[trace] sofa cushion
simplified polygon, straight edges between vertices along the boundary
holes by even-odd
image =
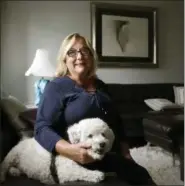
[[[175,99],[175,103],[183,106],[184,104],[184,86],[173,86]]]
[[[172,109],[177,109],[182,107],[174,103],[167,99],[161,98],[153,98],[151,99],[145,99],[144,101],[146,104],[147,105],[152,109],[156,111],[164,110],[165,108],[165,110]]]
[[[145,102],[141,103],[136,103],[132,102],[128,103],[120,102],[119,103],[117,102],[116,101],[115,106],[119,112],[120,114],[125,115],[132,115],[130,116],[137,115],[142,115],[144,113],[148,112],[150,110],[149,107],[148,107],[143,103]]]
[[[113,101],[118,102],[128,103],[132,102],[137,103],[144,103],[142,102],[146,99],[153,98],[165,98],[173,102],[174,102],[174,95],[173,86],[183,86],[183,84],[181,83],[161,83],[141,84],[121,84],[109,83],[108,86],[108,90],[112,97]]]

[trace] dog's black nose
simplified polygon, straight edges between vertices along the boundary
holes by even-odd
[[[100,147],[103,148],[105,147],[105,143],[103,141],[101,144],[100,142]]]

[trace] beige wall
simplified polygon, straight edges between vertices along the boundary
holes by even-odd
[[[4,91],[17,97],[22,101],[26,103],[32,103],[34,100],[34,81],[38,78],[32,77],[25,77],[24,74],[32,62],[36,49],[41,47],[46,48],[49,52],[54,65],[56,65],[56,57],[61,40],[63,40],[65,36],[72,32],[79,32],[90,39],[90,30],[91,26],[90,19],[90,2],[82,1],[10,1],[5,3],[2,12],[2,25],[1,60],[1,85]],[[136,69],[132,68],[112,69],[103,68],[98,70],[98,74],[105,82],[118,83],[136,83],[179,82],[183,82],[184,64],[183,62],[184,58],[183,54],[184,50],[183,45],[184,38],[183,27],[184,27],[183,14],[183,1],[148,1],[123,1],[111,2],[115,3],[155,7],[158,8],[158,34],[159,56],[159,68],[155,69]]]

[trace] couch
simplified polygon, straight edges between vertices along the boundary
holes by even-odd
[[[169,100],[173,102],[175,102],[175,100],[173,86],[181,86],[184,84],[180,83],[155,83],[151,84],[110,84],[108,85],[108,89],[111,94],[115,104],[122,118],[127,137],[130,147],[136,147],[141,146],[146,144],[146,142],[143,125],[143,119],[145,116],[158,114],[162,114],[165,112],[153,112],[153,110],[144,103],[145,98],[146,99],[153,98],[164,98]]]
[[[111,94],[116,106],[119,111],[123,121],[126,133],[130,148],[145,145],[148,141],[153,145],[159,146],[172,153],[173,156],[178,155],[180,158],[180,162],[181,180],[184,180],[184,161],[182,153],[184,148],[184,109],[179,107],[172,109],[165,109],[161,111],[154,111],[149,107],[145,104],[144,100],[151,98],[164,98],[170,101],[175,102],[174,86],[183,86],[183,83],[156,83],[152,84],[127,84],[123,85],[117,84],[109,84],[108,89]]]
[[[126,134],[130,147],[137,146],[141,146],[146,144],[144,137],[144,133],[143,128],[142,121],[144,117],[151,110],[144,102],[145,99],[150,98],[165,98],[174,101],[174,97],[173,88],[174,85],[183,85],[179,83],[157,83],[155,84],[108,84],[108,89],[117,108],[121,116],[123,121]],[[1,141],[1,147],[2,151],[1,156],[1,161],[12,147],[16,144],[22,135],[33,136],[33,128],[32,123],[34,122],[36,111],[36,109],[32,109],[30,110],[18,100],[12,98],[3,98],[0,103],[1,109],[1,130],[2,134]],[[27,179],[25,177],[21,178],[10,178],[7,183],[3,185],[9,185],[43,185],[39,183],[32,180]],[[110,178],[110,180],[106,182],[106,181],[98,185],[123,184],[115,178]],[[77,185],[75,183],[69,185]]]

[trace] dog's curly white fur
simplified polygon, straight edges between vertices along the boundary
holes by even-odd
[[[52,176],[50,172],[51,153],[46,150],[33,138],[30,138],[21,140],[15,147],[14,146],[5,158],[1,165],[1,169],[0,178],[1,182],[5,181],[6,175],[8,173],[14,176],[18,176],[23,173],[27,175],[30,178],[38,180],[43,183],[48,184],[53,184],[55,183]],[[97,160],[101,160],[104,156],[111,148],[115,137],[113,132],[108,126],[105,122],[98,118],[83,119],[79,123],[75,124],[68,128],[68,132],[69,140],[72,143],[85,142],[91,145],[91,147],[88,151],[88,154]],[[98,182],[104,180],[104,173],[97,170],[89,170],[81,166],[75,162],[67,158],[57,154],[55,162],[57,173],[59,179],[59,183],[61,183],[80,180],[81,181]]]

